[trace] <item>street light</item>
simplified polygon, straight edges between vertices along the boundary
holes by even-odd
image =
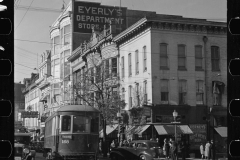
[[[120,144],[120,121],[121,117],[122,117],[120,112],[117,113],[118,123],[118,141]]]
[[[177,127],[176,129],[177,123],[176,125],[177,121],[176,123],[176,118],[178,115],[178,111],[177,113],[175,109],[173,113],[175,127],[175,142],[177,142]]]

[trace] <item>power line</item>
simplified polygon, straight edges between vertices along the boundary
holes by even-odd
[[[24,15],[21,20],[19,24],[18,25],[15,30],[16,30],[21,23],[28,11],[32,4],[34,0],[32,0],[32,1]]]
[[[37,11],[42,12],[40,11],[45,12],[49,12],[60,13],[63,11],[56,9],[47,8],[35,7],[29,7],[29,10],[28,7],[28,6],[19,5],[14,9],[17,10],[27,10],[28,9],[28,11]]]
[[[36,68],[31,68],[27,66],[14,62],[16,64],[29,68],[34,70]]]
[[[40,57],[41,56],[37,54],[39,53],[35,53],[28,50],[22,48],[15,45],[14,44],[15,47],[26,52],[37,55]]]

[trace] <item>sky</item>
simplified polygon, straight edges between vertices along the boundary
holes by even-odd
[[[34,70],[38,65],[40,61],[40,55],[47,50],[50,50],[50,27],[60,14],[59,10],[60,11],[64,3],[68,4],[70,0],[15,0],[14,8],[14,82],[18,83],[23,81],[24,78],[30,78],[31,73],[37,73],[37,70]],[[129,9],[136,10],[153,11],[159,14],[177,15],[190,18],[196,18],[225,22],[227,21],[227,0],[77,0],[80,1],[97,2],[103,4],[101,5],[118,6],[126,7]],[[41,10],[37,10],[38,7]]]

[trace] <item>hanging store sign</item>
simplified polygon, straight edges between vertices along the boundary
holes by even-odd
[[[21,118],[38,118],[38,111],[22,111],[21,114]]]
[[[124,7],[120,7],[104,6],[99,3],[94,3],[75,1],[74,3],[73,9],[74,7],[73,14],[73,32],[88,33],[92,33],[92,29],[93,27],[97,29],[103,28],[104,24],[109,24],[110,21],[117,26],[115,27],[121,27],[122,30],[126,29],[126,8]]]

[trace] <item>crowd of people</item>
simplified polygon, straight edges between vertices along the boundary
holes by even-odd
[[[205,144],[205,148],[203,143],[201,143],[200,148],[201,158],[204,159],[208,159],[206,160],[212,159],[214,160],[215,159],[215,155],[214,150],[215,152],[215,146],[213,142],[213,140],[211,140],[211,144],[208,140],[206,144]]]
[[[169,140],[165,138],[163,146],[161,146],[161,144],[158,138],[154,139],[150,139],[150,140],[158,142],[160,147],[162,147],[163,155],[164,155],[166,159],[178,160],[178,159],[180,156],[182,160],[185,160],[186,154],[186,149],[187,149],[186,145],[183,140],[177,143],[170,138]],[[213,160],[214,160],[214,149],[215,147],[213,143],[213,140],[211,140],[211,143],[207,142],[205,146],[204,147],[203,142],[200,146],[200,151],[202,160],[203,159],[209,160],[210,158]],[[117,139],[113,140],[112,141],[109,148],[110,148],[110,151],[114,148],[126,146],[128,146],[131,141],[131,139],[125,140],[127,139],[123,139],[118,143]],[[99,145],[99,153],[102,154],[102,140],[100,140]]]

